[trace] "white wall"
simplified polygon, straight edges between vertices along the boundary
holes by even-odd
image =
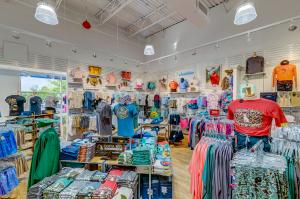
[[[20,91],[20,78],[17,74],[8,72],[0,71],[0,111],[3,117],[4,116],[8,116],[9,114],[9,107],[7,103],[5,102],[5,98],[10,95],[17,94],[18,91]]]

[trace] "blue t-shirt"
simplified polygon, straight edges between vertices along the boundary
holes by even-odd
[[[133,104],[129,104],[125,105],[121,104],[117,104],[114,108],[113,110],[118,120],[118,135],[121,136],[128,137],[132,137],[134,134],[134,118],[138,113],[136,106]]]
[[[89,91],[85,91],[83,95],[84,95],[83,108],[90,110],[92,109],[92,105],[93,101],[95,98],[94,93],[93,93]]]
[[[41,113],[41,109],[42,99],[38,96],[34,96],[30,98],[30,111],[34,113],[36,115],[40,115]]]

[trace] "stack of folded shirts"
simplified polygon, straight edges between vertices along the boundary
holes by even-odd
[[[171,160],[170,153],[171,155],[170,148],[168,142],[162,142],[158,143],[156,151],[156,159],[154,165],[154,173],[159,174],[166,175],[170,175],[172,174],[171,165]]]
[[[118,160],[118,164],[131,165],[132,165],[132,151],[130,150],[128,150],[124,152],[119,155]]]
[[[64,167],[60,172],[55,175],[48,177],[45,178],[41,181],[36,184],[35,184],[29,188],[27,196],[28,199],[34,199],[41,198],[43,193],[43,190],[50,186],[51,185],[59,179],[59,178],[72,170],[72,168],[66,167]]]
[[[95,152],[95,143],[87,143],[80,145],[80,146],[78,154],[78,161],[83,162],[87,162],[91,160],[94,156]]]
[[[91,177],[91,181],[102,182],[104,181],[107,176],[107,173],[99,172],[101,171],[96,171],[94,175]]]
[[[67,146],[63,148],[62,149],[60,155],[60,159],[63,160],[77,160],[78,156],[79,146],[76,146],[70,145],[68,146]]]
[[[146,147],[140,147],[133,150],[133,165],[149,165],[151,164],[150,157],[150,150]]]
[[[112,169],[109,173],[106,179],[106,180],[110,181],[117,182],[118,179],[122,176],[123,172],[122,170],[116,169]]]
[[[154,168],[154,173],[156,174],[167,175],[171,175],[172,173],[171,167],[171,163],[170,159],[165,159],[161,160],[156,160],[153,166]]]
[[[43,190],[50,186],[51,185],[58,180],[60,176],[58,175],[52,175],[54,176],[47,177],[43,179],[43,180],[32,186],[30,188],[28,191],[27,196],[28,199],[34,199],[41,198],[43,193]]]
[[[117,189],[117,184],[118,183],[107,180],[97,189],[93,193],[92,199],[112,199],[114,196]]]
[[[122,175],[117,181],[118,186],[121,187],[128,187],[126,188],[134,189],[135,186],[137,182],[138,178],[138,176],[136,172],[132,171],[124,171]]]
[[[68,171],[68,172],[63,175],[62,176],[62,177],[76,179],[74,178],[85,170],[82,168],[72,168],[72,169]]]
[[[77,195],[77,199],[83,199],[90,198],[92,197],[92,193],[100,186],[100,182],[96,182],[86,181],[86,183],[84,187],[81,187]]]
[[[62,191],[59,194],[59,199],[76,199],[76,197],[80,189],[85,186],[86,182],[87,181],[73,181],[71,184]]]
[[[45,189],[43,191],[43,198],[46,199],[50,199],[57,198],[59,197],[59,193],[62,191],[71,184],[74,180],[70,178],[59,178],[58,180],[51,185]]]
[[[112,198],[115,199],[133,199],[133,190],[129,188],[125,187],[122,187],[118,189],[116,195]]]
[[[80,174],[76,176],[75,180],[84,181],[89,181],[93,178],[91,177],[97,172],[95,171],[84,170],[84,171],[80,173]]]

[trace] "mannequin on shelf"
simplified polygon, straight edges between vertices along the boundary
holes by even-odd
[[[37,92],[33,92],[33,93],[29,100],[30,102],[30,112],[34,113],[35,115],[39,115],[41,114],[41,110],[42,98],[37,95]]]
[[[179,88],[180,92],[186,92],[189,86],[188,81],[186,79],[182,78],[180,78],[179,86],[180,90]]]
[[[9,116],[17,116],[21,115],[22,112],[24,112],[24,103],[26,103],[26,99],[22,96],[19,94],[21,93],[18,89],[16,93],[16,94],[8,96],[5,100],[6,102],[9,106]]]
[[[253,57],[248,58],[246,62],[246,74],[253,74],[260,73],[264,72],[264,57],[260,56],[257,56],[257,54],[255,51],[252,56]]]
[[[118,104],[114,106],[113,111],[117,117],[118,121],[118,134],[119,136],[128,137],[133,137],[134,133],[134,118],[138,115],[138,111],[135,105],[131,103],[131,97],[128,95],[126,95],[121,98],[119,103]]]
[[[234,129],[237,140],[236,139],[237,147],[236,145],[237,151],[246,147],[250,148],[256,144],[259,140],[263,140],[264,146],[264,151],[270,151],[269,137],[270,135],[272,124],[273,119],[275,120],[275,124],[279,127],[286,123],[287,121],[282,110],[279,105],[275,102],[270,100],[259,98],[257,94],[255,85],[249,83],[245,83],[247,84],[242,84],[239,90],[239,95],[241,98],[231,102],[228,108],[228,119],[234,120]]]
[[[272,84],[273,87],[276,87],[277,91],[292,91],[292,90],[297,88],[297,69],[296,65],[292,64],[287,60],[282,60],[284,61],[281,61],[280,65],[278,65],[273,69]]]

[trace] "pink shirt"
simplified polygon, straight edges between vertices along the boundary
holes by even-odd
[[[208,144],[204,141],[200,141],[196,146],[192,156],[192,158],[189,165],[189,171],[191,176],[190,187],[190,191],[192,194],[193,199],[201,199],[202,197],[203,186],[202,175],[204,168],[206,158],[206,154],[208,146]]]

